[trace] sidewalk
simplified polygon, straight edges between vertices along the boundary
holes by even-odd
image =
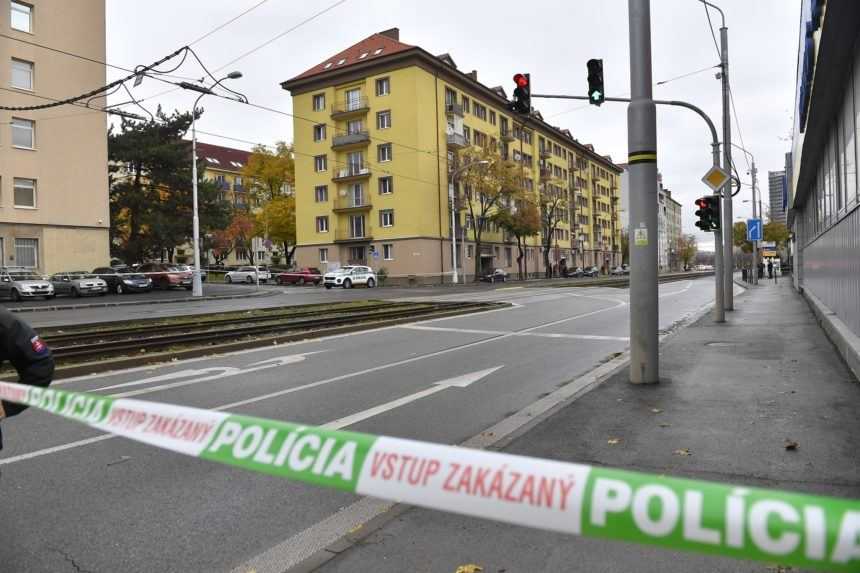
[[[707,316],[663,344],[661,355],[661,384],[637,388],[629,384],[624,370],[512,441],[504,450],[512,453],[724,482],[856,498],[860,496],[860,387],[816,323],[807,305],[784,278],[776,285],[768,281],[735,298],[735,311],[727,314],[726,325],[714,325]],[[351,573],[359,571],[454,573],[460,565],[477,564],[484,573],[555,572],[569,571],[654,573],[671,571],[756,572],[799,571],[765,564],[595,539],[579,538],[415,508],[403,513],[321,567],[320,571]],[[795,451],[785,449],[787,439],[799,443]]]

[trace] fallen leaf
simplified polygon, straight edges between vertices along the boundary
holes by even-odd
[[[798,449],[799,444],[795,441],[786,439],[785,444],[785,449],[790,451],[794,451]]]
[[[671,427],[671,424],[667,423],[661,423],[660,422],[659,427],[664,428]]]
[[[618,438],[612,438],[607,440],[607,443],[611,445],[615,445],[619,443],[621,440]]]
[[[459,566],[454,573],[477,573],[483,571],[483,569],[481,566],[474,564],[468,564]]]
[[[678,449],[673,452],[674,455],[684,456],[688,456],[692,455],[689,449],[687,448],[681,448],[683,449]]]
[[[653,408],[652,407],[651,412],[657,414],[662,412],[663,410],[659,408]]]

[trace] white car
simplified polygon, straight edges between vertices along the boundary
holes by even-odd
[[[378,279],[375,273],[370,267],[362,266],[345,266],[324,275],[323,283],[326,289],[330,289],[335,286],[346,288],[351,288],[356,285],[366,285],[368,289],[375,287]]]
[[[230,283],[243,282],[249,284],[254,284],[259,280],[260,283],[264,283],[271,279],[271,274],[267,269],[254,266],[243,266],[234,271],[231,271],[226,274],[224,279],[225,283]]]

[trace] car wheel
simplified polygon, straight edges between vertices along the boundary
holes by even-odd
[[[325,286],[326,290],[330,290],[332,287],[332,285],[330,284],[325,284]]]
[[[302,277],[301,276],[298,280],[297,284],[300,286],[304,286],[305,284],[305,279]]]
[[[120,295],[124,293],[124,289],[121,283],[117,283],[117,284],[115,287],[115,293],[118,295]]]
[[[343,283],[343,287],[344,289],[348,289],[352,288],[352,282],[350,279],[346,279]]]
[[[77,288],[73,288],[71,292],[71,293],[74,298],[78,298],[81,296],[80,292]]]
[[[225,275],[225,279],[224,280],[226,284],[230,284],[232,283],[232,279],[229,275]]]
[[[245,281],[247,284],[251,284],[254,282],[251,276],[247,276],[245,280]]]
[[[375,282],[373,278],[369,278],[367,281],[367,288],[374,288],[375,286]]]
[[[16,289],[12,289],[11,294],[11,299],[16,302],[20,302],[21,301],[21,297],[20,292]]]

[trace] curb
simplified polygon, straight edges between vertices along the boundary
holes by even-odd
[[[178,299],[116,302],[100,303],[46,306],[34,307],[21,307],[13,308],[5,307],[7,311],[15,313],[72,310],[92,308],[103,308],[157,304],[166,304],[194,302],[216,300],[225,300],[271,296],[278,295],[280,291],[266,290],[247,294],[227,295],[217,295],[205,296],[197,298],[191,297],[182,298]]]
[[[854,334],[842,320],[819,299],[807,289],[801,288],[800,292],[807,302],[820,326],[828,338],[835,347],[857,379],[860,380],[860,337]]]

